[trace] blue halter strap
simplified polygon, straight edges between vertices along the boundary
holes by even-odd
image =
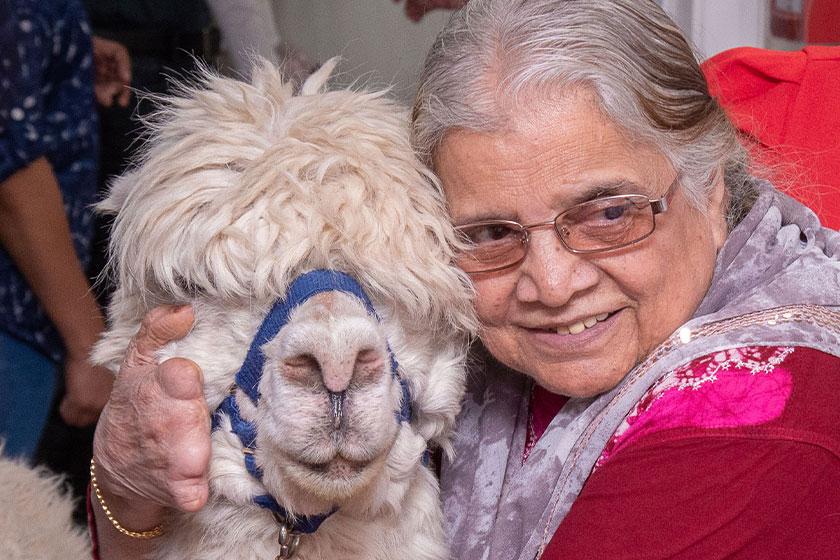
[[[225,398],[213,414],[213,430],[220,429],[222,416],[227,416],[231,424],[231,432],[237,436],[242,445],[245,466],[249,473],[261,483],[263,472],[256,464],[254,453],[256,446],[257,431],[255,424],[242,418],[236,398],[236,388],[241,389],[256,407],[261,397],[259,386],[265,362],[261,347],[274,338],[287,323],[293,310],[316,294],[333,291],[343,292],[356,297],[361,301],[370,315],[380,320],[369,298],[356,280],[343,272],[323,269],[317,269],[297,277],[288,288],[285,297],[277,301],[263,321],[250,346],[243,364],[237,373],[229,395]],[[289,513],[269,493],[252,498],[255,504],[271,511],[292,524],[292,531],[308,534],[315,532],[323,521],[336,510],[317,516],[296,516]],[[387,345],[391,374],[401,384],[402,398],[400,409],[395,412],[397,423],[409,422],[411,418],[411,400],[408,384],[398,375],[398,364],[389,345]]]

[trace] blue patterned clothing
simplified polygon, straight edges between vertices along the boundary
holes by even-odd
[[[43,156],[50,162],[61,190],[75,248],[83,266],[87,266],[92,232],[92,204],[96,197],[97,139],[98,135],[93,93],[93,64],[90,29],[82,4],[77,0],[0,0],[0,181],[4,181],[16,172]],[[0,246],[0,330],[31,345],[57,362],[62,360],[64,350],[60,337],[7,252]]]

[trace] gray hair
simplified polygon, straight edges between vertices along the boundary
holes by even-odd
[[[719,169],[723,169],[729,204],[727,219],[732,228],[750,208],[755,196],[746,152],[739,142],[736,131],[717,102],[711,96],[693,49],[667,14],[653,0],[473,0],[454,15],[437,38],[426,59],[412,115],[414,147],[428,165],[433,165],[435,152],[449,130],[460,129],[482,132],[500,131],[523,93],[584,86],[593,92],[604,114],[632,139],[657,148],[682,175],[681,184],[689,201],[697,208],[704,208]]]

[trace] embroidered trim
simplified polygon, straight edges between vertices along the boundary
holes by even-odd
[[[537,439],[534,423],[534,415],[533,411],[534,397],[536,384],[532,382],[529,397],[528,428],[526,438],[526,444],[522,456],[521,463],[524,465],[530,453],[536,445],[538,438]]]
[[[680,392],[688,391],[696,392],[730,374],[736,375],[745,373],[751,376],[772,374],[796,348],[793,347],[747,346],[723,350],[699,358],[676,368],[664,376],[651,387],[622,421],[613,434],[595,464],[592,472],[600,467],[621,447],[627,444],[625,440],[631,428],[637,428],[648,419],[656,403],[675,391]],[[642,427],[642,433],[649,433],[650,427]]]

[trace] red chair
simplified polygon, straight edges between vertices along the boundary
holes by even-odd
[[[780,188],[809,206],[819,215],[823,223],[834,229],[840,229],[840,47],[811,46],[799,51],[773,51],[746,47],[727,50],[702,63],[713,95],[718,99],[742,134],[756,160],[774,171],[773,176]]]

